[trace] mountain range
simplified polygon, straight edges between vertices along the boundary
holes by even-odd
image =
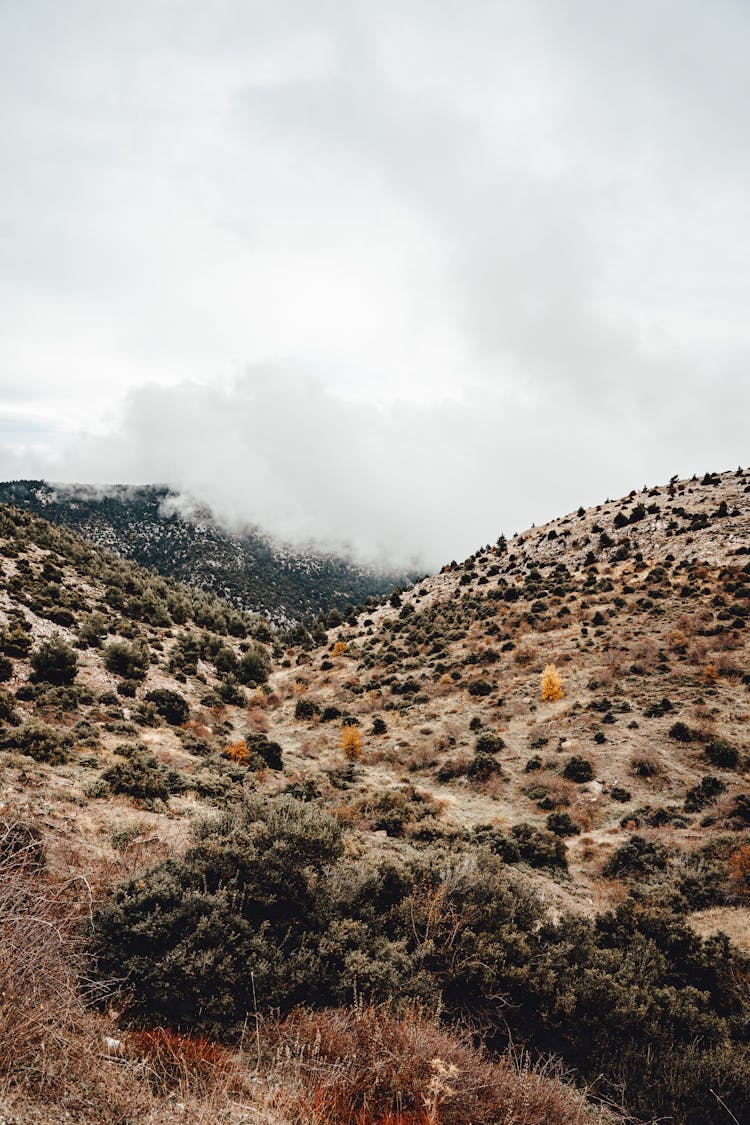
[[[165,487],[54,485],[37,479],[0,483],[0,502],[11,502],[52,522],[71,528],[88,539],[167,577],[189,582],[245,610],[259,612],[276,624],[308,623],[317,615],[363,603],[414,580],[416,573],[384,566],[368,566],[312,547],[304,549],[277,542],[254,526],[230,531],[204,506]]]

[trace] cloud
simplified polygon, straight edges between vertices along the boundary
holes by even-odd
[[[639,483],[743,461],[749,401],[746,245],[750,239],[746,110],[750,93],[750,11],[742,0],[637,0],[617,8],[590,0],[500,0],[467,8],[455,0],[346,0],[161,4],[11,0],[0,6],[0,63],[8,93],[0,108],[0,296],[0,405],[6,416],[4,474],[104,481],[168,481],[216,504],[228,518],[262,523],[283,536],[351,543],[359,552],[442,561],[506,531]]]
[[[700,424],[676,404],[671,426],[639,416],[635,404],[611,414],[594,401],[588,411],[554,391],[534,404],[488,389],[428,405],[399,400],[378,406],[331,392],[320,382],[298,372],[261,367],[220,388],[186,382],[176,387],[146,386],[131,392],[124,415],[112,432],[79,436],[58,458],[28,449],[0,461],[3,476],[38,475],[54,480],[136,484],[164,483],[209,506],[230,526],[258,525],[284,541],[349,552],[363,560],[408,563],[434,570],[452,557],[463,558],[484,543],[573,509],[643,485],[663,482],[673,473],[726,467],[728,455],[739,456],[745,439],[743,419],[750,404],[746,394],[733,432],[712,431],[714,409],[708,400]],[[701,446],[703,461],[686,460],[686,447]]]

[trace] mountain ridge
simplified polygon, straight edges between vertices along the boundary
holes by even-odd
[[[360,565],[348,559],[314,548],[305,549],[278,542],[257,527],[234,531],[226,529],[208,507],[166,486],[98,486],[53,484],[39,479],[0,483],[0,502],[12,502],[55,523],[70,527],[90,540],[165,576],[190,583],[226,599],[244,610],[263,613],[276,625],[306,622],[333,609],[344,610],[412,582],[416,574],[403,569]]]

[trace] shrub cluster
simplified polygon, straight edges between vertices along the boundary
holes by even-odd
[[[703,942],[675,914],[628,900],[614,912],[591,921],[566,915],[553,924],[531,892],[511,880],[501,858],[486,849],[454,858],[438,850],[410,860],[344,860],[341,826],[310,804],[283,797],[273,801],[248,803],[200,826],[194,846],[121,887],[96,914],[91,935],[91,954],[103,977],[128,979],[135,1016],[197,1028],[240,1029],[253,1007],[286,1009],[302,1002],[324,1007],[350,1001],[355,994],[374,998],[413,997],[440,1004],[448,1017],[466,1015],[488,1027],[490,1044],[501,1047],[509,1034],[540,1052],[554,1051],[607,1092],[626,1090],[632,1112],[645,1116],[670,1114],[689,1125],[718,1125],[725,1120],[714,1090],[741,1121],[750,1114],[749,1062],[744,1030],[748,1015],[739,983],[748,966],[723,936]],[[625,867],[653,865],[655,856],[635,844]],[[520,850],[533,836],[531,830],[515,834],[513,842]]]

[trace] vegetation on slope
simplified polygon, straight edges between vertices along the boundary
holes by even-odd
[[[313,549],[297,549],[275,543],[256,528],[233,532],[221,526],[207,509],[197,507],[186,513],[178,495],[164,487],[118,487],[99,489],[83,486],[52,486],[43,481],[14,481],[0,484],[0,502],[10,502],[55,524],[71,528],[88,539],[164,576],[194,585],[244,610],[261,613],[279,625],[296,621],[309,622],[318,615],[362,604],[412,580],[406,572],[361,566],[345,558]]]
[[[47,1097],[65,1069],[65,1052],[108,1031],[121,1041],[119,1115],[106,1118],[99,1093],[72,1066],[65,1096],[79,1120],[161,1119],[167,1092],[179,1090],[195,1116],[253,1105],[251,1120],[381,1123],[605,1120],[607,1114],[560,1083],[509,1064],[508,1040],[537,1062],[553,1052],[580,1082],[644,1120],[657,1115],[693,1125],[750,1117],[748,1056],[750,872],[748,613],[750,606],[750,475],[740,472],[670,485],[576,514],[491,547],[325,632],[271,634],[266,623],[191,589],[165,581],[14,508],[2,509],[0,769],[13,845],[36,857],[24,876],[65,911],[66,953],[79,1013],[26,1041],[12,1089],[17,1097]],[[76,980],[120,981],[119,1025],[83,1005]],[[33,1065],[34,1043],[45,1042],[49,1060],[48,1082]],[[408,1048],[419,1034],[436,1052]],[[269,1009],[291,1013],[274,1025]]]

